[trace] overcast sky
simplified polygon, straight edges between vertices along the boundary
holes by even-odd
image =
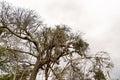
[[[54,25],[55,24],[64,24],[68,25],[75,31],[80,31],[86,34],[84,36],[85,39],[90,45],[91,52],[95,52],[93,53],[103,50],[109,52],[112,59],[115,65],[116,70],[115,71],[116,76],[120,77],[120,74],[118,70],[120,70],[120,59],[119,61],[120,55],[120,0],[4,0],[11,3],[12,5],[20,7],[32,9],[38,12],[42,18],[45,23]]]

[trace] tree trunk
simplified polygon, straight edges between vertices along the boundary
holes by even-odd
[[[40,67],[40,65],[38,64],[40,64],[39,60],[37,60],[33,69],[30,77],[30,80],[36,80],[36,78],[38,71]]]
[[[45,71],[45,80],[48,80],[48,71]]]
[[[48,77],[49,73],[48,75],[49,67],[49,63],[48,63],[46,68],[45,71],[45,80],[48,80]]]

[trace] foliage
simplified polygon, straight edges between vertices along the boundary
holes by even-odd
[[[20,55],[21,54],[16,53],[13,51],[8,50],[7,47],[6,47],[2,45],[1,47],[0,45],[0,66],[1,76],[0,74],[1,77],[0,78],[3,80],[9,80],[9,79],[13,80],[13,77],[15,73],[15,71],[17,71],[16,75],[17,73],[17,79],[21,78],[21,76],[25,78],[26,80],[25,76],[26,78],[28,74],[25,74],[29,71],[25,69],[28,67],[26,66],[28,65],[24,64],[24,62],[21,64],[22,63],[18,64],[17,65],[18,61],[19,63],[18,58],[23,59]],[[24,71],[24,75],[23,73]]]
[[[12,64],[13,61],[14,63],[15,58],[13,54],[9,51],[7,50],[5,46],[0,46],[0,64],[1,66],[0,67],[1,71],[6,72],[10,72],[10,67]]]
[[[0,76],[0,80],[13,80],[13,75],[5,74],[1,75]]]

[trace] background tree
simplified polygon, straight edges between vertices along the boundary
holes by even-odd
[[[8,50],[16,53],[15,56],[18,57],[16,61],[17,61],[16,71],[15,74],[20,73],[20,71],[25,72],[27,71],[24,71],[20,70],[22,64],[22,69],[26,70],[27,69],[28,70],[27,74],[30,74],[28,78],[30,80],[35,80],[38,72],[40,71],[44,71],[45,79],[46,80],[48,80],[49,76],[49,75],[53,74],[61,80],[62,76],[62,75],[59,76],[55,74],[54,68],[56,65],[60,65],[63,60],[66,60],[66,63],[70,64],[71,68],[69,68],[70,72],[74,72],[74,67],[76,68],[75,62],[75,64],[70,61],[72,61],[77,58],[79,57],[80,59],[78,60],[82,61],[82,59],[89,60],[90,60],[91,57],[87,55],[88,43],[84,41],[81,37],[81,34],[75,34],[70,31],[70,27],[69,29],[66,25],[57,25],[54,27],[48,27],[47,25],[43,24],[39,17],[33,10],[29,10],[20,8],[11,7],[8,3],[4,2],[1,2],[0,5],[0,24],[1,44],[6,45],[6,49]],[[19,58],[20,54],[21,56],[25,56],[24,59]],[[15,80],[16,75],[15,77],[14,75],[14,80]],[[78,69],[80,68],[79,66]]]
[[[27,79],[25,78],[29,75],[27,74],[26,74],[28,70],[27,64],[25,64],[24,59],[25,59],[27,58],[17,52],[9,50],[5,45],[1,45],[0,48],[0,80],[17,80],[21,78],[22,80],[26,79],[25,80]],[[23,77],[24,79],[22,79]],[[21,62],[22,61],[24,62]]]
[[[75,58],[71,57],[73,58],[69,57],[67,58],[69,62],[68,61],[64,67],[58,66],[56,65],[52,70],[55,76],[51,77],[54,79],[52,80],[106,80],[111,79],[110,74],[111,68],[112,70],[113,65],[110,60],[110,58],[108,54],[109,53],[103,52],[99,52],[99,53],[92,55],[88,55],[85,57],[75,57],[77,58],[73,57]]]

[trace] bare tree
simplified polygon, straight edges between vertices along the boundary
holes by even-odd
[[[83,57],[79,56],[76,57],[72,56],[68,56],[67,58],[67,62],[65,66],[64,67],[58,66],[57,65],[53,68],[51,69],[54,75],[53,77],[52,75],[52,79],[55,80],[106,80],[111,79],[110,74],[111,68],[112,70],[113,65],[110,59],[110,57],[107,52],[100,52],[98,53],[97,53],[93,55],[89,55],[85,54],[87,55]]]
[[[7,46],[7,50],[17,52],[22,55],[25,55],[27,58],[23,60],[21,59],[18,60],[19,63],[17,64],[23,63],[29,66],[29,70],[28,74],[30,74],[29,80],[35,80],[38,72],[42,70],[45,72],[45,80],[47,80],[52,71],[52,73],[57,76],[54,72],[53,68],[54,68],[55,65],[59,65],[61,60],[59,59],[67,59],[68,56],[74,57],[76,56],[80,56],[80,58],[86,58],[86,51],[88,47],[88,43],[87,43],[81,38],[81,34],[77,34],[71,33],[70,29],[65,25],[57,25],[54,27],[49,27],[41,22],[39,15],[36,14],[33,10],[29,10],[25,9],[17,8],[11,6],[7,3],[5,2],[1,2],[0,5],[0,32],[2,39],[0,40],[4,41],[3,44]],[[68,62],[71,60],[67,60]]]

